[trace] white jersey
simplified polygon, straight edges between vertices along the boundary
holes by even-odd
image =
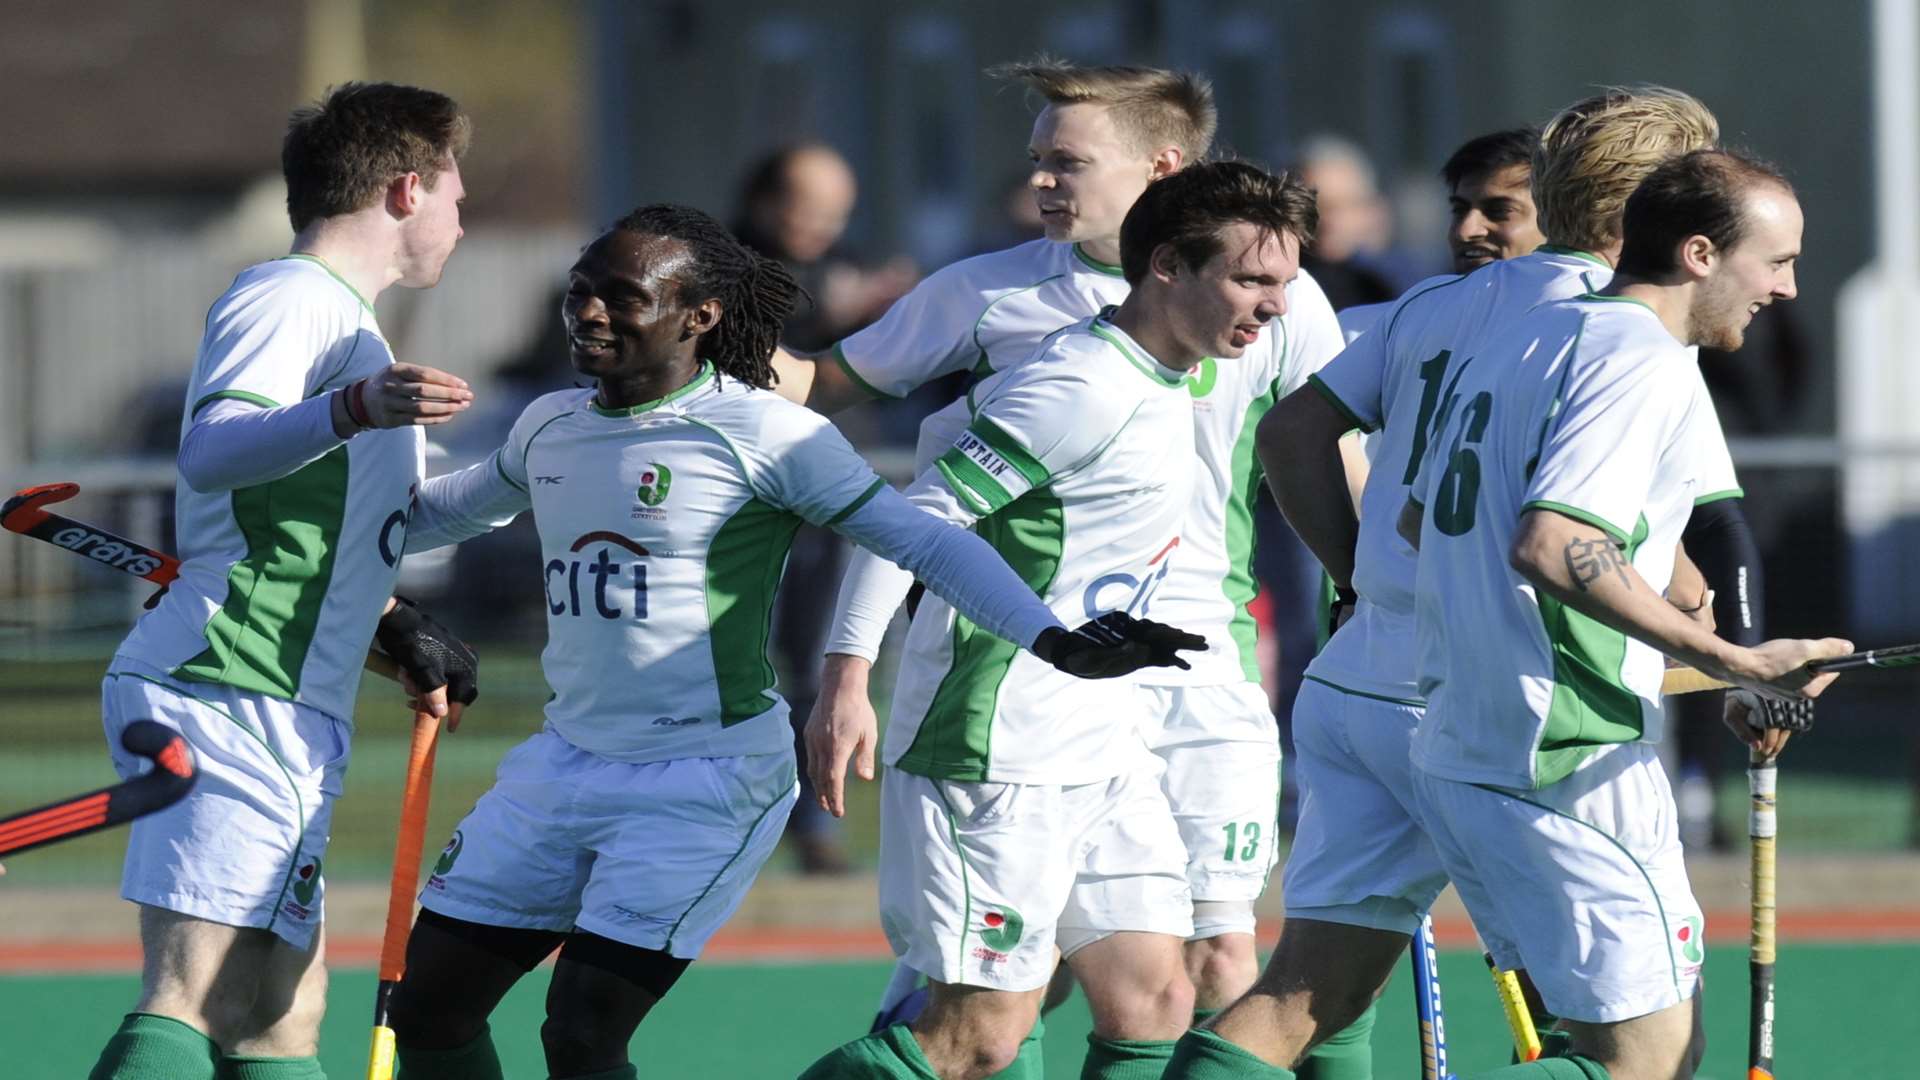
[[[1600,745],[1660,739],[1662,658],[1655,649],[1541,594],[1509,565],[1508,554],[1521,517],[1536,507],[1555,511],[1603,529],[1650,587],[1663,592],[1671,577],[1675,549],[1698,495],[1711,485],[1725,446],[1697,371],[1697,354],[1676,340],[1647,306],[1624,298],[1586,296],[1543,306],[1486,341],[1453,378],[1412,496],[1424,507],[1417,581],[1420,688],[1429,703],[1412,748],[1415,766],[1444,779],[1519,788],[1542,787],[1562,779]],[[1571,555],[1587,573],[1613,573],[1613,549]]]
[[[1425,450],[1436,409],[1464,360],[1535,306],[1602,288],[1611,279],[1612,269],[1592,255],[1546,245],[1527,255],[1488,264],[1469,274],[1438,277],[1415,286],[1314,378],[1315,385],[1362,430],[1372,433],[1369,454],[1373,465],[1363,492],[1353,582],[1362,599],[1354,614],[1307,668],[1307,676],[1342,689],[1418,704],[1414,663],[1414,552],[1396,532],[1396,521]],[[1717,483],[1702,493],[1723,497],[1739,494],[1730,457],[1721,450]]]
[[[774,597],[794,533],[802,523],[837,524],[878,494],[885,485],[825,419],[769,393],[718,377],[709,363],[692,382],[662,399],[613,411],[597,405],[593,388],[562,391],[538,398],[519,418],[492,464],[533,510],[541,544],[549,636],[541,666],[554,695],[545,708],[547,722],[570,744],[611,759],[630,762],[782,752],[792,744],[785,703],[774,691],[775,673],[765,654]]]
[[[1141,669],[1135,679],[1148,686],[1191,686],[1260,681],[1256,658],[1257,627],[1248,606],[1259,590],[1253,571],[1253,503],[1264,473],[1254,450],[1255,429],[1263,416],[1279,399],[1297,388],[1341,350],[1343,343],[1337,318],[1319,285],[1303,271],[1287,289],[1287,314],[1269,324],[1238,360],[1205,359],[1186,381],[1193,400],[1196,450],[1202,467],[1182,532],[1180,550],[1154,601],[1154,618],[1207,638],[1208,652],[1190,656],[1190,670],[1162,667]]]
[[[984,537],[1070,627],[1112,610],[1158,616],[1154,596],[1181,541],[1181,525],[1195,481],[1192,402],[1183,373],[1161,366],[1119,329],[1097,316],[1054,334],[1038,356],[976,386],[974,422],[914,490],[936,486],[950,492]],[[1088,783],[1119,775],[1138,761],[1142,698],[1128,679],[1080,681],[980,630],[930,594],[912,621],[885,739],[885,761],[895,768],[930,777],[960,781],[1062,784]]]
[[[1258,590],[1253,571],[1252,501],[1263,474],[1253,451],[1253,432],[1264,413],[1343,347],[1338,320],[1318,283],[1303,270],[1287,289],[1287,308],[1236,361],[1204,360],[1189,378],[1202,469],[1177,560],[1157,595],[1157,618],[1207,638],[1210,651],[1190,658],[1191,669],[1155,668],[1140,671],[1137,680],[1150,685],[1207,685],[1259,680],[1254,651],[1258,630],[1248,607]],[[970,368],[986,375],[1032,358],[1048,334],[1125,299],[1130,289],[1118,269],[1092,261],[1075,245],[1041,240],[955,264],[929,277],[876,323],[844,340],[836,354],[862,384],[885,394],[903,394],[939,375]],[[932,415],[923,423],[916,456],[916,474],[924,472],[972,420],[971,404],[963,399]]]
[[[984,377],[1030,358],[1047,335],[1124,300],[1130,291],[1119,267],[1096,262],[1076,244],[1039,239],[1010,248],[966,259],[935,272],[894,303],[880,319],[839,342],[831,353],[859,385],[878,395],[900,397],[943,375],[967,370]]]
[[[178,483],[174,500],[181,574],[155,608],[144,614],[118,652],[186,680],[216,683],[301,703],[339,719],[350,719],[366,652],[397,575],[414,493],[422,474],[425,448],[421,428],[410,426],[362,433],[284,477],[231,491],[200,492]],[[377,374],[394,362],[370,305],[321,261],[294,255],[244,270],[211,308],[187,393],[182,438],[203,407],[232,398],[265,408],[293,405]]]

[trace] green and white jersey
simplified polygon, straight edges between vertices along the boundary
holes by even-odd
[[[181,573],[156,608],[144,614],[118,652],[184,679],[211,682],[297,702],[349,720],[366,652],[397,575],[414,493],[422,474],[425,442],[418,426],[365,431],[286,476],[254,486],[207,493],[176,485],[176,521]],[[370,305],[320,261],[296,255],[244,270],[210,309],[186,400],[182,438],[203,409],[224,398],[267,408],[292,405],[378,373],[394,361]]]
[[[1182,544],[1181,527],[1198,475],[1193,448],[1193,400],[1181,372],[1160,365],[1120,329],[1097,316],[1056,333],[1033,359],[990,378],[974,389],[974,421],[907,494],[912,502],[939,507],[973,524],[1065,624],[1072,627],[1113,609],[1158,617],[1155,596]],[[1143,698],[1130,680],[1078,680],[984,632],[929,595],[911,623],[884,747],[887,764],[911,773],[954,780],[1070,785],[1098,781],[1129,769],[1140,747]]]
[[[1655,649],[1541,594],[1508,564],[1520,517],[1536,508],[1559,512],[1600,528],[1620,547],[1568,554],[1585,574],[1615,573],[1614,556],[1625,557],[1652,588],[1664,591],[1671,577],[1675,549],[1698,496],[1710,486],[1725,446],[1697,371],[1697,353],[1677,341],[1648,307],[1631,300],[1585,296],[1542,306],[1483,342],[1452,378],[1412,495],[1424,508],[1416,587],[1420,688],[1429,704],[1412,746],[1415,766],[1446,779],[1518,788],[1542,787],[1565,777],[1598,746],[1660,739],[1663,659]]]
[[[541,664],[554,696],[545,707],[547,722],[569,743],[607,758],[629,762],[784,752],[793,741],[766,648],[775,594],[794,534],[803,522],[836,525],[875,497],[886,485],[824,418],[769,393],[717,376],[709,363],[694,381],[662,399],[618,410],[602,409],[590,388],[539,397],[523,414],[493,461],[501,476],[525,495],[540,536],[549,633]]]
[[[929,381],[954,372],[969,371],[985,376],[1030,358],[1047,335],[1124,300],[1130,290],[1118,267],[1094,261],[1076,244],[1039,239],[1015,247],[962,260],[932,274],[889,307],[880,319],[836,344],[831,354],[860,385],[879,396],[902,397]]]
[[[1339,321],[1319,285],[1303,271],[1287,289],[1287,314],[1269,324],[1238,360],[1205,359],[1185,383],[1193,402],[1196,451],[1202,468],[1182,531],[1180,550],[1154,600],[1154,618],[1206,637],[1210,650],[1190,658],[1191,669],[1145,668],[1136,678],[1144,685],[1207,685],[1260,681],[1255,655],[1257,628],[1248,606],[1256,594],[1252,503],[1264,475],[1253,445],[1259,419],[1282,397],[1299,387],[1343,348]]]
[[[1426,450],[1432,422],[1444,394],[1468,358],[1539,304],[1570,298],[1602,287],[1612,278],[1611,268],[1594,256],[1550,245],[1524,256],[1488,264],[1467,275],[1445,275],[1418,284],[1375,320],[1373,326],[1313,377],[1313,385],[1370,437],[1369,454],[1372,464],[1362,498],[1353,583],[1363,602],[1308,666],[1306,676],[1344,690],[1418,704],[1414,615],[1415,552],[1396,532],[1396,521]],[[1721,439],[1714,482],[1701,491],[1703,498],[1739,495],[1732,464]]]

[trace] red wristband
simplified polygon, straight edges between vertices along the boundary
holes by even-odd
[[[364,388],[366,380],[362,379],[345,388],[345,406],[350,420],[358,427],[364,430],[373,428],[364,401]]]

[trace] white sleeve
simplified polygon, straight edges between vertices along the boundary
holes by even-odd
[[[507,477],[502,464],[506,451],[504,447],[481,462],[459,471],[430,478],[422,484],[413,508],[406,535],[405,552],[413,553],[457,543],[506,525],[532,505],[528,491]]]
[[[1691,429],[1698,443],[1693,451],[1697,478],[1695,506],[1723,499],[1744,497],[1744,491],[1740,483],[1715,406],[1701,376],[1698,381],[1699,414]]]
[[[195,417],[214,400],[236,399],[269,409],[299,403],[319,393],[363,349],[387,350],[374,329],[363,325],[359,312],[344,309],[335,282],[281,276],[229,290],[209,312],[197,360],[189,411]]]
[[[1645,358],[1630,366],[1622,363],[1586,364],[1571,372],[1559,410],[1543,432],[1533,473],[1521,501],[1522,512],[1536,507],[1552,510],[1596,526],[1624,544],[1632,537],[1660,471],[1659,464],[1679,437],[1697,446],[1691,427],[1698,424],[1698,400],[1686,384],[1687,376],[1670,355]]]
[[[1363,334],[1306,379],[1361,431],[1371,433],[1383,423],[1385,375],[1387,360],[1387,334],[1378,326]]]
[[[974,326],[987,301],[974,281],[969,259],[935,272],[893,303],[879,319],[836,344],[830,355],[863,387],[876,396],[903,397],[935,377],[972,368],[981,351],[973,336]]]
[[[861,546],[844,580],[836,607],[827,651],[874,659],[887,626],[917,576],[961,615],[999,637],[1029,649],[1044,629],[1062,626],[1052,612],[986,541],[964,528],[976,518],[934,474],[918,479],[904,496],[887,488],[835,527]]]
[[[345,443],[333,430],[330,393],[289,405],[267,408],[243,397],[225,397],[206,402],[183,437],[178,454],[178,468],[182,481],[195,492],[214,493],[262,484],[285,477]]]
[[[1084,368],[1069,368],[1039,360],[1009,370],[975,391],[981,395],[972,421],[948,450],[934,461],[934,468],[966,507],[979,517],[993,513],[1056,476],[1075,471],[1097,456],[1126,424],[1128,415],[1111,415],[1120,404],[1118,397],[1091,384]]]
[[[1303,271],[1288,288],[1288,332],[1286,361],[1274,386],[1276,399],[1285,396],[1301,386],[1344,349],[1347,341],[1339,318],[1317,282]]]

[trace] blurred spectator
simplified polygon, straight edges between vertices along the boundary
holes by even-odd
[[[916,275],[911,263],[901,258],[869,270],[842,243],[858,194],[857,180],[850,166],[836,150],[821,142],[801,142],[780,148],[758,161],[750,170],[743,185],[735,234],[752,249],[783,262],[811,297],[784,326],[783,344],[806,351],[823,349],[874,318],[915,283]]]
[[[857,199],[857,181],[845,158],[822,142],[801,142],[777,149],[750,168],[740,194],[740,216],[734,232],[749,246],[784,263],[813,300],[802,305],[783,329],[782,344],[809,352],[825,348],[877,317],[915,282],[911,264],[898,259],[875,271],[866,271],[841,242]],[[800,735],[817,696],[827,625],[847,555],[846,545],[831,531],[804,525],[794,538],[776,605],[771,645],[781,669],[781,693],[789,701],[800,767],[800,795],[788,823],[788,833],[806,873],[842,873],[851,868],[839,822],[820,808],[808,777]],[[854,420],[886,420],[875,411],[876,415]]]
[[[1320,218],[1314,242],[1301,259],[1301,266],[1321,285],[1335,309],[1382,302],[1399,294],[1392,281],[1367,259],[1386,249],[1391,227],[1386,203],[1379,193],[1373,168],[1361,150],[1350,141],[1331,135],[1317,135],[1305,140],[1293,171],[1316,192]]]
[[[971,245],[969,254],[979,254],[1003,250],[1042,237],[1044,225],[1031,181],[1032,169],[1023,168],[1006,176],[991,206],[993,215]]]

